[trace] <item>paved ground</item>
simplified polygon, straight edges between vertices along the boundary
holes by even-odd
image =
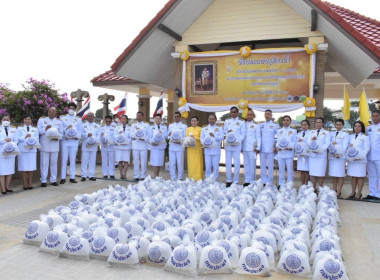
[[[117,182],[114,181],[99,180],[95,182],[87,181],[83,183],[73,184],[68,183],[58,187],[50,186],[46,188],[38,187],[31,191],[21,191],[22,186],[13,186],[15,193],[0,197],[0,279],[126,279],[148,279],[153,277],[157,279],[179,279],[187,277],[165,272],[159,268],[144,264],[138,270],[130,269],[112,268],[106,265],[106,262],[97,260],[83,261],[64,259],[48,254],[39,252],[37,247],[21,243],[23,235],[30,221],[38,219],[40,214],[46,214],[48,210],[59,205],[64,205],[71,201],[77,193],[89,193]],[[342,224],[339,230],[341,238],[341,245],[350,279],[379,279],[380,271],[380,203],[372,203],[355,201],[339,200],[340,212]],[[233,274],[213,275],[199,277],[203,279],[247,279],[253,277]],[[273,273],[272,279],[294,279],[294,277],[277,273]],[[350,191],[349,178],[346,179],[342,197],[346,197]],[[166,179],[170,178],[168,172],[162,172],[162,176]],[[225,179],[224,170],[221,166],[221,180]],[[363,196],[367,195],[369,188],[366,184]],[[127,177],[132,178],[132,169],[129,169]],[[97,175],[101,177],[99,165]],[[128,184],[128,182],[117,181],[121,184]],[[147,173],[152,174],[150,167]]]

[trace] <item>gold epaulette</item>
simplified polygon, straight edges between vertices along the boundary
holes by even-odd
[[[17,127],[13,125],[12,125],[9,126],[15,128]]]

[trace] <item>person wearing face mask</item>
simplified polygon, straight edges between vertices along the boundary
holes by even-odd
[[[140,180],[144,180],[146,176],[147,166],[147,160],[148,144],[151,138],[151,132],[149,124],[145,123],[143,120],[144,116],[143,112],[139,111],[136,115],[136,121],[131,127],[132,146],[134,167],[134,180],[136,181]]]
[[[153,165],[154,171],[154,177],[159,177],[160,167],[164,165],[165,151],[167,144],[166,145],[166,140],[168,136],[167,126],[163,125],[162,122],[162,117],[159,113],[155,117],[154,125],[151,126],[152,135],[150,143],[150,163],[152,167]],[[154,138],[156,133],[158,133],[162,134],[164,141],[160,142],[162,143],[155,142]]]
[[[46,137],[46,132],[52,128],[56,128],[61,136],[63,135],[63,126],[61,120],[56,118],[57,112],[54,107],[50,107],[48,111],[48,117],[42,117],[38,120],[37,125],[38,130],[40,135],[40,159],[41,181],[41,187],[47,187],[47,178],[50,165],[50,181],[52,185],[57,186],[59,185],[56,181],[57,177],[57,164],[59,149],[60,148],[59,141],[55,139],[50,139]]]
[[[119,115],[115,114],[113,116],[113,120],[112,125],[116,127],[117,126],[121,125],[121,123]]]
[[[4,145],[8,142],[13,142],[17,143],[16,132],[16,128],[10,125],[10,116],[8,113],[4,113],[1,120],[0,133],[0,179],[1,193],[4,195],[14,191],[9,188],[10,186],[12,176],[15,172],[15,155],[9,155],[5,156],[2,152],[4,148]]]
[[[37,149],[33,146],[28,146],[27,144],[28,138],[33,138],[37,141],[36,144],[39,144],[39,134],[38,129],[34,126],[32,126],[32,119],[28,114],[24,119],[24,125],[17,128],[16,136],[18,140],[18,145],[20,152],[18,156],[18,170],[22,173],[23,190],[29,190],[33,189],[32,182],[33,184],[33,174],[37,167]]]
[[[261,145],[261,140],[260,129],[259,125],[254,122],[255,114],[252,109],[248,109],[247,116],[247,120],[245,124],[246,128],[246,136],[243,142],[242,149],[244,157],[244,172],[245,182],[242,186],[247,186],[255,181],[256,181],[256,162],[257,154],[260,149]]]
[[[69,110],[67,115],[62,116],[61,119],[63,124],[63,128],[64,136],[62,142],[61,175],[61,179],[60,184],[64,184],[66,182],[67,170],[67,165],[69,159],[70,161],[70,165],[69,174],[71,183],[78,183],[75,179],[76,163],[76,157],[78,149],[79,141],[83,130],[83,126],[82,121],[80,117],[75,116],[76,104],[74,103],[69,103],[68,106]],[[75,129],[76,135],[74,136],[70,134],[70,129]]]
[[[335,122],[336,131],[330,132],[331,145],[338,145],[342,147],[343,155],[337,155],[329,153],[329,176],[333,178],[333,190],[337,192],[337,197],[340,197],[344,181],[346,165],[345,155],[345,151],[347,150],[349,139],[349,135],[342,130],[344,126],[344,119],[336,119]]]
[[[88,176],[90,181],[96,181],[95,175],[96,159],[99,143],[99,131],[100,125],[94,122],[95,117],[93,112],[89,112],[87,115],[87,121],[83,124],[82,139],[82,146],[81,175],[81,181],[85,181],[88,174]],[[89,138],[93,138],[90,141]],[[86,172],[88,168],[88,173]]]
[[[277,156],[278,160],[279,170],[279,185],[285,184],[293,181],[294,169],[293,171],[294,148],[296,144],[297,138],[297,133],[295,129],[290,128],[291,121],[291,117],[286,114],[283,118],[283,127],[277,131],[278,138],[277,141],[276,148],[278,152]],[[288,177],[286,182],[285,179],[285,166],[286,168]]]
[[[203,154],[202,147],[200,141],[201,132],[202,128],[198,126],[199,122],[197,115],[196,116],[191,117],[191,126],[187,128],[186,133],[186,137],[191,137],[195,139],[196,147],[187,147],[187,155],[188,177],[192,178],[196,181],[204,178],[203,167]]]
[[[230,112],[231,118],[226,120],[224,124],[224,131],[226,138],[227,143],[229,135],[233,134],[236,140],[236,142],[231,145],[226,145],[225,149],[226,165],[226,176],[227,178],[226,187],[230,187],[233,182],[237,184],[239,183],[240,167],[240,155],[241,151],[242,143],[245,137],[246,132],[245,125],[244,121],[238,119],[238,107],[234,106],[230,108]],[[234,177],[232,182],[232,158],[234,162]]]
[[[128,124],[129,120],[127,115],[121,115],[121,122],[119,126],[116,126],[114,137],[115,141],[115,160],[118,164],[120,175],[120,179],[127,179],[126,176],[130,161],[131,146],[131,128]],[[116,140],[119,135],[123,135],[124,142],[121,143]]]
[[[260,156],[260,165],[261,179],[264,184],[272,184],[273,182],[274,159],[276,150],[275,143],[275,139],[277,132],[278,128],[278,124],[274,123],[272,120],[272,111],[268,109],[264,112],[265,122],[260,124],[261,143]]]
[[[216,121],[217,119],[215,114],[211,114],[208,118],[209,124],[205,127],[202,128],[201,138],[201,142],[203,146],[204,150],[205,158],[205,173],[206,179],[212,175],[217,182],[219,174],[219,165],[221,153],[221,142],[224,138],[223,128],[216,125]],[[210,147],[205,145],[205,137],[211,137],[211,143]]]

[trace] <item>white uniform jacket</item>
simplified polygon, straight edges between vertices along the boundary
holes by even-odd
[[[297,132],[296,130],[289,127],[284,127],[282,128],[277,130],[277,142],[276,147],[278,148],[278,152],[277,157],[280,158],[294,158],[294,147],[297,142]],[[290,150],[286,150],[279,147],[280,142],[283,138],[287,140],[289,142],[289,146],[288,147],[292,149]]]
[[[116,139],[117,135],[122,134],[124,134],[125,140],[126,138],[129,143],[130,144],[122,145],[115,145],[115,150],[131,150],[132,146],[132,140],[131,136],[132,132],[132,127],[127,124],[124,131],[123,125],[120,125],[116,126],[114,135],[114,139]]]
[[[104,125],[100,127],[99,128],[99,139],[102,135],[102,134],[106,135],[110,138],[112,143],[107,145],[101,144],[101,149],[104,151],[114,151],[114,134],[116,130],[116,127],[112,125]]]
[[[48,117],[41,117],[38,121],[37,126],[40,136],[40,151],[43,152],[59,152],[59,141],[55,140],[50,140],[45,137],[46,129],[46,128],[49,124],[52,127],[58,128],[57,129],[62,136],[63,136],[63,126],[62,121],[56,118],[51,119]]]
[[[331,145],[333,142],[337,142],[337,145],[339,145],[342,147],[343,151],[343,155],[340,157],[338,158],[343,159],[345,159],[345,153],[348,147],[349,141],[349,134],[341,130],[337,135],[337,131],[334,131],[330,132],[330,137]],[[333,159],[335,158],[333,155],[329,154],[329,159]]]
[[[186,136],[186,132],[187,126],[181,122],[176,122],[169,125],[168,136],[170,140],[171,134],[175,131],[180,131],[183,140]],[[173,142],[169,143],[169,151],[174,151],[178,152],[180,151],[184,151],[184,149],[182,146],[182,144],[172,143]]]
[[[226,135],[231,131],[233,131],[237,140],[240,144],[241,145],[229,146],[224,147],[228,150],[241,150],[241,146],[244,140],[246,133],[246,129],[244,121],[240,120],[237,118],[233,119],[232,117],[231,119],[227,119],[224,124],[224,134]]]
[[[217,145],[217,147],[204,147],[204,151],[205,155],[217,155],[221,153],[221,142],[224,138],[224,133],[223,128],[216,125],[211,126],[210,124],[202,128],[201,135],[201,139],[200,139],[202,146],[204,143],[204,138],[212,133],[214,134],[214,139]]]
[[[30,135],[39,141],[39,133],[37,127],[31,126],[30,124],[28,133],[26,124],[18,127],[16,133],[16,137],[18,141],[18,145],[20,152],[37,152],[37,148],[29,149],[24,148],[26,137],[26,135],[30,134]]]
[[[351,144],[361,151],[365,154],[368,155],[368,153],[370,149],[370,141],[369,137],[363,134],[364,133],[359,133],[357,138],[355,140],[355,134],[356,133],[349,135],[349,142],[348,147],[352,146],[351,145]],[[358,163],[367,163],[367,159],[362,159],[364,160],[356,160],[353,162]]]
[[[273,153],[273,152],[275,145],[275,140],[278,128],[279,128],[278,124],[277,124],[272,121],[267,121],[269,122],[264,122],[259,124],[260,128],[261,138],[261,148],[260,152],[267,153]]]
[[[160,124],[160,128],[159,129],[157,124],[155,124],[150,127],[151,131],[150,143],[154,142],[153,139],[154,134],[157,133],[162,133],[164,137],[165,141],[168,137],[168,131],[167,126]],[[160,144],[157,146],[151,146],[151,148],[156,149],[166,149],[167,143],[166,145],[166,141],[165,143]]]
[[[319,133],[318,135],[317,130],[312,130],[308,139],[308,144],[312,141],[313,137],[317,137],[317,141],[319,141],[322,145],[323,152],[322,153],[318,153],[310,152],[309,156],[310,158],[317,157],[327,157],[327,150],[330,144],[330,133],[322,128]]]
[[[379,124],[368,126],[367,131],[368,136],[370,140],[370,150],[368,154],[368,160],[375,161],[380,160],[380,122]]]
[[[260,126],[253,121],[248,121],[245,123],[246,129],[246,135],[244,139],[242,148],[243,152],[248,152],[256,150],[260,150],[261,146],[261,141]]]
[[[83,130],[83,126],[81,118],[73,115],[64,115],[59,118],[61,119],[63,126],[63,136],[62,145],[67,147],[74,146],[78,146],[79,142],[79,139],[67,139],[66,137],[67,130],[70,125],[77,131],[78,138],[82,137]]]
[[[83,128],[81,138],[82,136],[82,151],[97,151],[98,149],[99,144],[96,144],[89,146],[86,145],[88,137],[88,135],[90,132],[94,138],[95,136],[95,138],[98,143],[100,137],[99,132],[100,125],[94,122],[91,123],[87,121],[83,123]]]
[[[147,150],[148,148],[148,144],[150,140],[151,136],[151,132],[149,124],[144,122],[137,122],[132,124],[131,128],[132,148],[134,150]],[[138,137],[137,132],[138,134],[138,130],[142,130],[143,131],[143,135],[142,137]]]

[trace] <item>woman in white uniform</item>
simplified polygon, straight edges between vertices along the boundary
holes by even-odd
[[[348,148],[355,147],[360,154],[362,159],[358,159],[353,161],[349,161],[348,164],[347,175],[352,176],[351,181],[352,190],[350,195],[346,198],[351,199],[355,198],[360,200],[362,196],[362,191],[364,184],[364,179],[366,176],[367,155],[370,149],[370,142],[369,137],[365,135],[365,127],[362,121],[355,121],[353,131],[355,132],[349,136],[349,143]],[[355,190],[358,185],[358,191]]]
[[[345,155],[345,151],[347,150],[349,139],[349,135],[342,130],[344,126],[344,120],[342,119],[335,120],[335,125],[336,131],[332,131],[330,134],[331,144],[337,147],[340,146],[342,150],[342,154],[337,153],[333,154],[331,153],[335,150],[330,149],[328,158],[329,160],[329,176],[331,176],[333,180],[333,190],[337,192],[337,197],[340,197],[344,181],[346,164]]]
[[[315,191],[318,191],[318,186],[322,186],[325,178],[326,169],[327,165],[327,150],[330,144],[330,137],[329,132],[323,129],[324,124],[324,120],[321,116],[315,119],[315,124],[316,130],[311,131],[308,143],[310,151],[309,160],[309,173],[312,177],[312,181],[313,185]]]
[[[164,165],[165,151],[167,145],[166,142],[167,137],[168,139],[168,134],[167,127],[161,124],[162,120],[162,118],[161,114],[157,114],[155,117],[155,122],[153,126],[151,126],[152,136],[151,138],[150,136],[150,163],[152,167],[153,165],[154,171],[154,177],[158,177],[159,175],[160,167]],[[160,136],[156,136],[157,133],[162,134],[163,138],[164,141],[158,142],[157,142],[153,139],[159,139],[162,137]]]
[[[121,115],[121,124],[116,127],[114,137],[115,147],[114,145],[115,153],[115,160],[118,164],[120,175],[120,179],[127,179],[126,176],[130,161],[131,145],[131,128],[128,124],[129,120],[127,115]],[[118,139],[123,139],[118,137],[119,135],[123,135],[124,142],[118,143]]]
[[[306,185],[310,179],[309,174],[309,156],[303,156],[305,155],[301,156],[298,156],[297,161],[297,170],[300,171],[300,177],[301,183],[302,185]],[[309,131],[310,124],[309,120],[303,120],[301,123],[301,130],[302,131],[297,134],[297,142],[305,142],[307,143],[309,135],[310,135],[310,129]]]
[[[13,190],[9,189],[10,184],[12,176],[15,172],[15,155],[5,155],[4,157],[3,153],[4,145],[8,142],[13,142],[17,143],[16,134],[16,128],[10,125],[10,117],[8,113],[4,113],[1,120],[0,133],[0,180],[1,192],[3,195],[13,192]]]
[[[32,125],[32,120],[30,116],[26,116],[24,119],[24,125],[18,127],[16,133],[16,137],[18,141],[18,145],[20,152],[18,156],[18,170],[22,173],[23,190],[29,190],[33,189],[32,182],[33,184],[33,174],[37,167],[37,150],[36,146],[39,146],[39,133],[37,128]]]

